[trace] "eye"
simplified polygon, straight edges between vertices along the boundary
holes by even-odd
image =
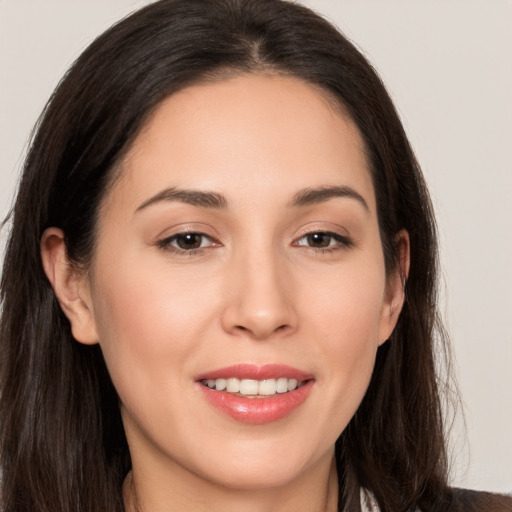
[[[193,253],[201,250],[205,248],[217,245],[210,237],[203,233],[197,232],[184,232],[180,233],[177,233],[158,242],[157,245],[163,249],[170,250],[181,253]]]
[[[346,236],[331,232],[314,232],[304,235],[295,242],[295,245],[303,247],[308,247],[321,250],[334,250],[349,247],[353,244]]]

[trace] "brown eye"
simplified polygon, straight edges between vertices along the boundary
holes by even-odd
[[[303,236],[296,241],[294,245],[304,247],[321,250],[327,249],[328,250],[333,250],[347,248],[352,246],[352,242],[348,237],[332,232],[319,232],[310,233]]]
[[[182,232],[161,240],[156,244],[161,248],[180,253],[193,253],[198,250],[218,245],[210,237],[202,233],[196,232]]]
[[[204,236],[198,233],[188,233],[175,236],[175,240],[176,246],[183,250],[197,249],[201,247]]]
[[[326,233],[313,233],[306,236],[307,242],[310,247],[322,248],[329,247],[334,237]]]

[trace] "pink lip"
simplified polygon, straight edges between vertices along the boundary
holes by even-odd
[[[240,364],[218,369],[204,373],[196,377],[197,381],[222,378],[231,378],[261,380],[284,377],[291,379],[295,379],[298,381],[304,381],[314,379],[313,375],[286,365],[276,364],[268,364],[260,366],[252,364]]]
[[[315,381],[312,375],[288,366],[272,364],[261,366],[242,364],[216,370],[199,375],[196,379],[200,390],[208,402],[223,413],[237,421],[253,424],[261,424],[273,422],[286,417],[304,403],[313,388]],[[292,378],[305,383],[301,387],[289,392],[262,398],[250,398],[233,394],[223,391],[215,391],[202,384],[202,380],[222,378],[232,378],[261,380],[281,377]]]

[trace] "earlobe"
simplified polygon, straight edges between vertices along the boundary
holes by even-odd
[[[386,294],[381,317],[381,326],[379,334],[379,345],[382,345],[391,335],[395,327],[402,309],[405,299],[405,287],[409,273],[410,263],[410,239],[407,230],[401,230],[397,235],[395,240],[398,245],[398,266],[388,278]]]
[[[46,275],[51,284],[55,294],[64,313],[70,321],[73,336],[78,341],[85,344],[96,344],[98,339],[93,310],[89,284],[82,272],[75,268],[69,263],[63,231],[57,228],[48,228],[43,234],[41,241],[41,258]]]

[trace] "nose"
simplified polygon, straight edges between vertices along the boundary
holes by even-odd
[[[263,340],[271,338],[277,335],[284,336],[293,332],[297,327],[297,315],[294,306],[294,295],[293,283],[285,262],[279,260],[274,250],[270,250],[249,254],[240,254],[237,261],[230,265],[228,292],[225,298],[224,308],[222,314],[222,325],[225,331],[237,335],[242,335],[257,340]]]

